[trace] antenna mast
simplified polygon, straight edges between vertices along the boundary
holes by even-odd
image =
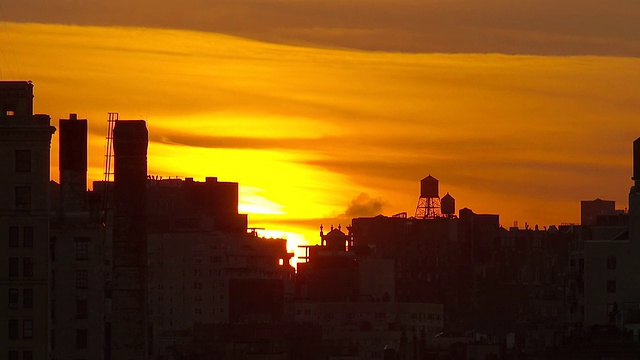
[[[104,185],[103,192],[103,203],[102,212],[103,219],[102,223],[105,228],[107,225],[107,213],[109,206],[109,183],[111,180],[111,176],[113,173],[113,159],[114,155],[113,148],[113,131],[116,124],[119,119],[119,114],[115,112],[109,112],[108,114],[105,153],[105,164],[103,181]]]

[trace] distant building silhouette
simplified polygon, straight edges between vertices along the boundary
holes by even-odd
[[[597,225],[598,216],[603,215],[610,215],[615,213],[615,201],[603,200],[598,198],[591,201],[581,201],[581,225],[588,226]]]

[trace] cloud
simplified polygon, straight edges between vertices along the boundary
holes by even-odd
[[[357,197],[353,199],[347,207],[344,215],[349,218],[372,216],[381,214],[385,203],[382,199],[378,198],[371,198],[368,194],[364,193],[360,193]]]
[[[4,3],[0,20],[88,25],[152,27],[197,30],[229,34],[278,43],[380,51],[409,52],[535,54],[540,55],[585,55],[640,56],[640,8],[634,0],[602,0],[423,0],[331,0],[270,1],[256,0],[185,0],[178,2],[171,0],[89,0],[80,2],[72,0],[23,0]]]

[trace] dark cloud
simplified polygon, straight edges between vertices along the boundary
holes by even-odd
[[[381,214],[385,203],[382,199],[378,198],[371,198],[368,194],[364,193],[360,193],[357,197],[353,199],[347,207],[344,215],[348,218],[362,217],[371,216],[375,216]]]
[[[116,25],[190,29],[225,33],[274,42],[385,51],[480,53],[492,52],[514,54],[640,56],[640,8],[636,0],[517,0],[447,0],[433,1],[399,0],[395,1],[373,0],[331,0],[268,1],[258,0],[153,0],[89,0],[85,1],[65,0],[24,0],[8,2],[1,7],[0,19],[8,21],[59,23],[89,25]]]

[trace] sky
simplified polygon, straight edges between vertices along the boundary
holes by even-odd
[[[249,213],[250,226],[268,228],[267,235],[287,235],[290,250],[298,245],[318,243],[319,226],[348,225],[352,217],[415,213],[420,180],[430,174],[440,180],[441,195],[450,192],[459,208],[468,207],[478,213],[500,214],[502,226],[579,222],[579,201],[598,198],[615,200],[619,208],[626,207],[631,174],[631,143],[640,136],[640,7],[636,0],[527,1],[485,0],[394,1],[365,0],[236,0],[136,1],[112,0],[28,0],[0,4],[0,80],[33,80],[36,112],[50,114],[54,123],[72,113],[89,120],[89,180],[101,180],[107,112],[118,112],[121,119],[147,119],[150,134],[149,171],[151,175],[190,177],[202,180],[207,176],[240,183],[240,211]],[[55,134],[52,147],[52,178],[57,179],[57,139]]]

